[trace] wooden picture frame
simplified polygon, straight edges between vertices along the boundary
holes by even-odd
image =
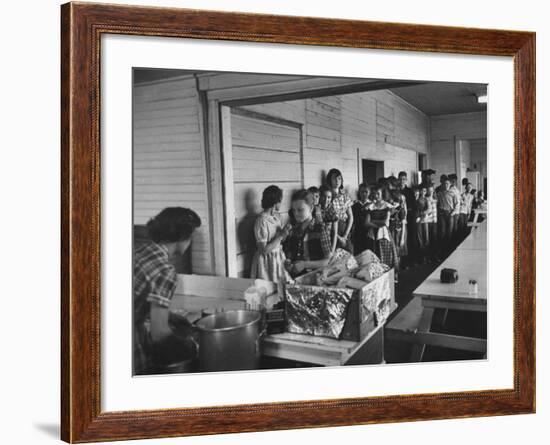
[[[68,442],[85,442],[330,426],[527,413],[535,412],[535,33],[524,32],[280,16],[68,2],[61,9],[61,56],[62,234],[61,320],[62,330],[61,438]],[[243,41],[485,55],[510,56],[514,58],[515,118],[514,286],[514,388],[509,390],[499,390],[273,403],[219,407],[120,412],[102,412],[100,402],[100,160],[100,39],[103,34],[118,34]]]

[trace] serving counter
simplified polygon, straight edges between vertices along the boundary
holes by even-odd
[[[262,343],[262,354],[269,357],[274,357],[304,363],[325,366],[332,366],[356,364],[371,364],[383,362],[383,324],[379,324],[366,336],[359,341],[344,340],[285,332],[265,336]],[[176,312],[181,311],[190,312],[197,319],[203,315],[206,310],[212,312],[245,309],[246,303],[243,292],[252,285],[263,285],[270,290],[267,300],[268,306],[272,306],[281,299],[276,284],[261,280],[180,274],[178,278],[178,285],[169,310]],[[384,279],[391,280],[391,299],[392,303],[391,312],[395,309],[393,290],[393,270],[390,270]]]

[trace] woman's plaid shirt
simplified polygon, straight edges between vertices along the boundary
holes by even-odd
[[[303,260],[312,261],[328,258],[331,254],[332,248],[330,238],[323,224],[311,219],[310,223],[304,228],[300,223],[294,225],[289,235],[283,243],[283,247],[286,257],[293,262]]]
[[[163,245],[152,242],[148,242],[137,247],[134,256],[134,281],[133,285],[134,293],[134,310],[136,323],[142,322],[149,317],[150,302],[152,302],[164,307],[169,307],[173,295],[177,285],[177,276],[175,268],[169,261],[168,249]]]

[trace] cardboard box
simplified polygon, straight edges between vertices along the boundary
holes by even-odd
[[[345,340],[360,341],[378,326],[383,325],[395,306],[394,270],[390,269],[380,277],[367,284],[360,289],[355,290],[335,287],[320,287],[315,285],[317,270],[297,278],[295,283],[285,285],[285,298],[291,297],[287,292],[291,292],[295,302],[297,291],[303,290],[304,299],[315,298],[316,291],[322,292],[324,296],[334,297],[335,301],[351,293],[351,298],[348,303],[343,325],[338,335],[334,332],[327,332],[321,328],[317,331],[324,331],[323,336]],[[300,329],[301,319],[294,315],[296,311],[288,310],[288,300],[287,302],[287,331],[294,333],[316,335],[312,333],[311,324]]]

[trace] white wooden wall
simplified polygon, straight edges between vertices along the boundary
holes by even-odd
[[[134,89],[134,224],[144,224],[164,208],[171,206],[178,206],[191,208],[201,217],[202,225],[195,233],[192,244],[192,265],[194,273],[210,273],[211,265],[208,202],[203,142],[198,95],[194,77],[188,77],[137,85]]]
[[[461,113],[435,116],[431,116],[430,121],[430,133],[432,141],[445,140],[455,136],[459,139],[478,139],[487,137],[487,114],[484,110],[483,112]]]
[[[319,186],[330,168],[337,168],[342,171],[347,189],[354,197],[361,177],[360,159],[384,160],[386,176],[405,170],[410,174],[417,169],[417,152],[428,153],[429,121],[425,115],[388,90],[249,106],[242,108],[300,124],[286,142],[292,144],[300,142],[302,149],[303,163],[297,176],[299,166],[264,165],[244,146],[254,140],[256,148],[274,141],[272,136],[286,130],[262,125],[252,124],[241,118],[240,124],[233,128],[235,151],[233,161],[237,164],[234,173],[236,230],[242,213],[251,210],[241,203],[251,202],[245,195],[253,185],[258,212],[262,191],[267,184],[249,175],[263,176],[262,181],[281,185],[285,192],[282,211],[288,210],[291,191],[300,187]],[[205,137],[199,99],[195,79],[188,77],[143,84],[135,87],[134,107],[135,111],[134,132],[134,220],[136,224],[145,224],[148,219],[167,206],[184,206],[192,208],[200,215],[203,224],[194,237],[192,252],[193,273],[213,274],[213,254],[211,248],[211,236],[219,236],[219,232],[210,233],[209,210],[210,205],[207,184]],[[226,87],[215,83],[220,80],[214,76],[202,79],[202,88],[206,90]]]
[[[484,179],[487,178],[487,139],[471,139],[470,142],[470,147],[471,157],[470,161],[472,168],[473,168],[481,173],[482,185]]]
[[[471,167],[470,158],[470,144],[468,140],[459,140],[458,145],[460,151],[459,152],[460,171],[457,172],[458,178],[458,183],[460,187],[462,179],[466,177],[466,173],[467,169]]]
[[[417,153],[428,153],[429,137],[429,121],[428,117],[397,96],[386,90],[251,106],[244,108],[293,121],[304,125],[305,130],[304,151],[304,176],[305,186],[319,186],[330,168],[338,168],[343,172],[345,184],[349,191],[354,196],[362,176],[357,159],[369,159],[385,161],[385,176],[396,175],[401,171],[407,171],[409,179],[417,168]]]
[[[437,178],[442,174],[457,173],[456,169],[455,154],[455,140],[482,140],[486,141],[487,133],[487,119],[486,112],[474,112],[435,116],[430,117],[430,168],[437,170]],[[486,162],[486,145],[484,150],[479,150],[475,157],[478,163]],[[469,164],[473,163],[470,159]]]
[[[301,133],[300,128],[262,119],[261,115],[245,116],[232,112],[231,123],[233,186],[233,203],[235,224],[236,256],[237,265],[236,274],[240,277],[248,277],[253,255],[256,249],[256,243],[253,230],[257,215],[262,211],[261,202],[263,190],[268,186],[274,184],[283,189],[283,198],[281,209],[284,221],[290,205],[290,198],[293,190],[301,188],[302,180],[301,151]]]

